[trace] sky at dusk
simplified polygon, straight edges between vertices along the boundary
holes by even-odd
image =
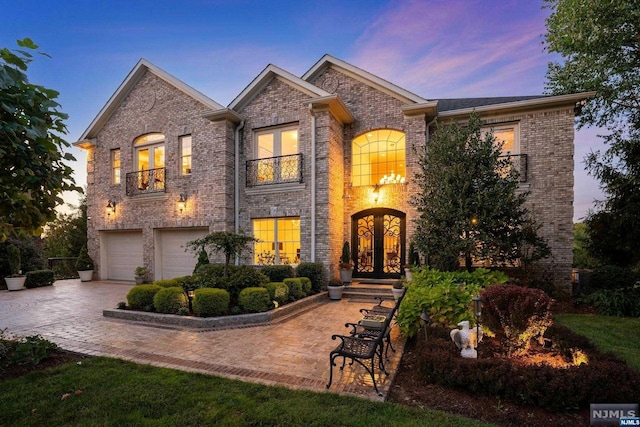
[[[228,105],[270,62],[301,77],[326,52],[428,99],[468,97],[535,95],[544,93],[547,62],[558,59],[544,51],[545,18],[551,13],[542,7],[544,2],[531,0],[316,1],[146,0],[67,0],[60,2],[41,0],[2,0],[0,9],[5,17],[0,28],[0,47],[16,48],[16,39],[29,37],[53,58],[39,57],[29,66],[30,81],[59,91],[63,111],[69,115],[67,140],[75,143],[140,58],[144,58],[221,104]],[[575,221],[580,220],[593,205],[593,200],[603,198],[597,184],[584,170],[584,156],[591,151],[604,149],[596,129],[582,129],[575,134]],[[85,154],[74,147],[71,151],[79,161],[73,165],[77,184],[86,185]]]

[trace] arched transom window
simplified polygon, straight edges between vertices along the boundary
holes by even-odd
[[[396,130],[384,129],[366,132],[354,139],[352,143],[352,185],[357,186],[395,183],[404,183],[406,178],[405,149],[405,133]]]

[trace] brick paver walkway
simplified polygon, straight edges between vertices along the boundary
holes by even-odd
[[[7,328],[8,332],[22,336],[39,334],[65,349],[85,354],[114,357],[153,365],[223,376],[248,381],[324,392],[329,373],[328,353],[338,344],[330,339],[332,334],[346,334],[345,322],[355,322],[360,316],[358,309],[372,306],[375,301],[351,300],[334,301],[324,300],[301,312],[267,325],[203,331],[162,327],[111,319],[102,316],[102,310],[115,307],[119,301],[123,301],[132,284],[112,282],[90,282],[82,283],[78,280],[56,281],[55,286],[18,291],[0,291],[0,329]],[[357,395],[374,400],[380,400],[373,390],[370,377],[361,366],[347,364],[343,372],[334,366],[334,380],[330,391]],[[379,390],[386,395],[400,358],[403,345],[396,326],[393,331],[392,338],[398,351],[390,354],[391,358],[387,365],[390,376],[381,375],[378,381]]]

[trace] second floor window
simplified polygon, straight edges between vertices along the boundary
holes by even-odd
[[[404,183],[406,179],[405,150],[405,133],[390,129],[379,129],[367,132],[355,138],[352,142],[352,185],[357,186],[381,184],[395,184]]]
[[[179,138],[180,140],[181,169],[181,175],[190,175],[192,171],[192,139],[191,135],[186,135]]]
[[[257,182],[262,183],[285,181],[298,177],[298,166],[299,157],[294,155],[299,154],[298,137],[298,132],[297,128],[288,127],[267,130],[256,134],[256,159],[260,160],[257,166]]]
[[[120,184],[121,180],[121,164],[120,149],[112,149],[111,152],[111,156],[112,178],[112,184]]]
[[[135,143],[137,163],[137,170],[140,171],[155,169],[165,167],[165,139],[163,134],[159,133],[152,133],[136,138]]]

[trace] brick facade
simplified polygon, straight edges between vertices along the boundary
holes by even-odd
[[[94,134],[87,162],[88,180],[89,250],[103,279],[106,271],[99,261],[106,259],[101,237],[105,232],[132,230],[142,231],[144,265],[158,274],[157,231],[199,229],[211,231],[235,229],[235,173],[239,174],[238,229],[252,234],[252,220],[259,218],[300,217],[300,261],[313,261],[324,263],[328,277],[336,276],[343,242],[352,240],[352,215],[371,208],[389,208],[406,214],[405,257],[415,228],[413,221],[417,210],[408,202],[418,190],[412,179],[418,168],[416,151],[424,150],[428,140],[428,126],[437,116],[422,112],[409,114],[402,108],[420,103],[420,98],[331,57],[326,64],[303,80],[282,74],[264,79],[235,104],[240,106],[221,119],[204,118],[211,107],[150,70],[126,87],[127,93],[108,117],[86,134]],[[521,187],[530,191],[529,208],[543,225],[541,233],[553,250],[553,266],[558,284],[569,286],[572,254],[573,178],[573,104],[568,101],[547,106],[481,112],[481,116],[487,125],[514,123],[519,126],[520,152],[528,155],[529,180]],[[377,201],[371,196],[375,186],[352,186],[352,140],[366,132],[379,129],[391,129],[404,132],[406,141],[406,183],[380,187]],[[256,159],[256,132],[278,126],[294,126],[298,131],[298,147],[303,159],[302,182],[250,188],[246,184],[246,161]],[[166,192],[130,197],[125,192],[126,173],[136,171],[134,139],[149,132],[165,134]],[[192,135],[192,175],[180,174],[179,136]],[[111,151],[114,147],[121,150],[122,183],[111,185]],[[353,118],[346,121],[337,114],[334,106],[318,107],[314,100],[328,98],[328,94],[338,99]],[[315,251],[311,249],[312,234],[312,180],[315,185]],[[107,218],[104,209],[109,199],[117,201],[117,214]],[[181,193],[188,195],[187,209],[181,213],[176,206]],[[312,145],[315,140],[315,181],[312,176]],[[239,144],[239,169],[235,170],[235,144]],[[246,254],[241,262],[252,263],[251,254]],[[427,111],[430,101],[422,100]]]

